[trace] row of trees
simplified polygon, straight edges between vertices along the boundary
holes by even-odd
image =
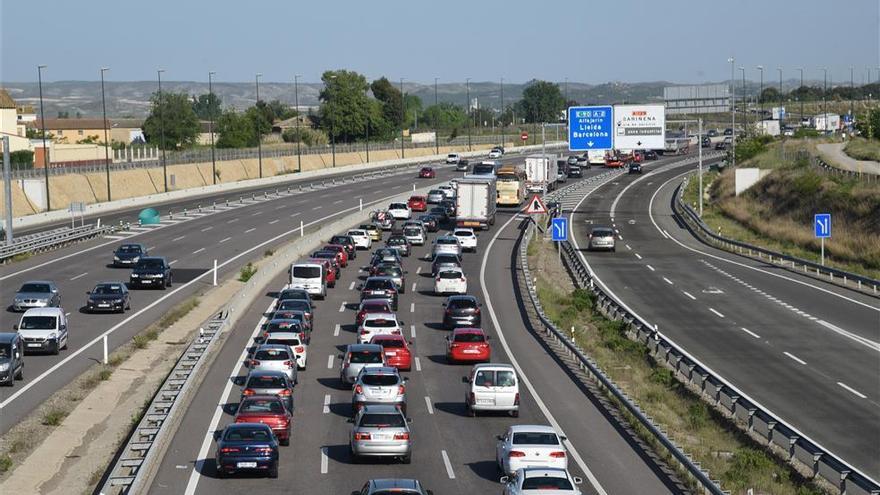
[[[493,121],[510,125],[516,122],[556,122],[567,104],[556,84],[537,80],[524,90],[522,99],[507,107],[499,114],[491,109],[473,109],[469,111],[460,106],[446,102],[424,108],[420,98],[403,92],[385,77],[368,82],[365,76],[354,71],[336,70],[322,74],[323,88],[319,95],[320,107],[310,118],[316,129],[291,130],[283,135],[285,141],[320,145],[328,139],[343,142],[396,139],[402,129],[418,127],[443,130],[453,137],[461,133],[470,121],[478,123]],[[151,112],[144,124],[144,131],[149,141],[163,147],[161,136],[164,131],[164,146],[167,150],[191,147],[197,143],[201,121],[215,120],[216,146],[222,148],[254,147],[271,131],[274,122],[297,116],[296,110],[277,100],[267,102],[260,100],[254,105],[241,112],[222,108],[222,100],[215,94],[204,94],[191,98],[184,93],[165,92],[151,96]]]
[[[760,95],[759,102],[771,103],[793,101],[820,101],[824,98],[829,101],[862,100],[880,97],[880,83],[872,83],[860,86],[836,86],[825,91],[824,87],[810,86],[801,86],[790,91],[781,93],[777,87],[769,86],[764,88]]]

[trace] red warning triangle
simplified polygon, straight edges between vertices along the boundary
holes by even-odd
[[[549,212],[539,196],[536,194],[530,199],[526,208],[524,212],[528,214],[546,214]]]

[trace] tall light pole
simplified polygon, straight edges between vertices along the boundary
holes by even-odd
[[[854,68],[852,65],[850,68],[851,79],[850,94],[850,113],[851,117],[853,115],[853,111],[854,85]]]
[[[331,152],[332,156],[332,166],[334,169],[336,165],[335,144],[335,113],[331,113],[331,118],[328,119],[330,122]],[[336,74],[331,74],[328,79],[333,82],[336,78]]]
[[[258,140],[258,159],[259,177],[262,178],[263,177],[262,164],[262,160],[261,145],[262,137],[260,128],[259,123],[259,118],[256,121],[256,128]],[[263,73],[258,73],[255,75],[256,91],[256,105],[258,105],[260,101],[259,92],[259,80]]]
[[[403,90],[403,86],[404,78],[400,78],[401,107],[401,128],[400,132],[401,148],[401,158],[405,158],[404,137],[404,130],[406,110],[405,107],[406,103]]]
[[[736,115],[735,106],[736,97],[735,88],[735,77],[734,73],[735,69],[735,57],[730,57],[727,59],[731,66],[731,78],[730,82],[731,96],[731,109],[732,151],[731,157],[732,162],[732,166],[736,166],[736,126],[735,113]],[[703,146],[701,142],[699,146]]]
[[[365,128],[366,144],[365,148],[366,154],[366,161],[368,164],[370,160],[369,153],[369,148],[370,140],[369,133],[371,121],[370,120],[370,104],[368,92],[370,87],[370,85],[368,81],[365,88],[365,94],[367,107],[366,116],[366,124]]]
[[[758,95],[759,100],[760,116],[760,120],[764,120],[763,107],[764,100],[763,99],[763,72],[764,68],[762,65],[758,65],[757,68],[760,73],[760,87]]]
[[[109,68],[103,67],[100,69],[101,83],[102,105],[104,135],[105,161],[105,166],[107,186],[107,202],[111,201],[110,169],[109,149],[108,130],[106,111],[105,93],[104,74]]]
[[[466,112],[468,124],[468,151],[472,151],[471,134],[471,126],[472,124],[470,114],[470,105],[469,86],[469,82],[472,78],[466,78],[466,99],[467,97],[466,106]]]
[[[435,113],[434,131],[435,135],[435,154],[439,154],[439,145],[437,123],[437,116],[439,115],[437,87],[438,79],[436,76],[434,79]]]
[[[501,119],[501,142],[500,144],[503,150],[505,142],[505,134],[504,111],[504,99],[503,84],[504,80],[503,76],[500,80],[500,87],[501,107],[501,111],[500,115]]]
[[[215,71],[209,71],[208,75],[209,89],[209,129],[211,144],[212,170],[213,184],[217,184],[217,177],[215,153],[215,147],[214,132],[213,128],[214,124],[214,115],[213,104],[214,100],[212,84],[212,79],[215,74]]]
[[[166,71],[163,69],[157,69],[158,89],[158,106],[160,125],[160,143],[162,154],[163,180],[164,184],[164,192],[168,192],[167,165],[165,148],[164,119],[162,108],[163,100],[161,82],[161,74]]]
[[[746,95],[745,82],[745,70],[744,66],[741,66],[738,68],[742,75],[743,111],[743,117],[744,133],[748,127],[748,116],[747,111],[748,103]]]
[[[297,157],[298,167],[297,172],[302,172],[301,159],[301,143],[302,137],[300,134],[299,126],[300,120],[300,112],[298,102],[298,78],[302,76],[298,75],[294,75],[295,97],[296,117],[295,126],[297,138]]]
[[[828,68],[821,68],[824,74],[823,93],[823,114],[824,129],[826,132],[829,126],[827,111],[827,100]]]
[[[50,202],[49,177],[49,152],[47,144],[43,98],[41,73],[42,69],[46,68],[46,65],[38,65],[38,80],[40,104],[41,125],[43,148],[43,155],[45,178],[46,211],[51,211]]]
[[[804,71],[803,66],[797,69],[800,74],[800,92],[799,90],[800,96],[800,106],[801,122],[804,118],[804,96],[803,92],[804,82]]]
[[[780,108],[784,102],[783,95],[783,67],[776,67],[779,75],[779,102]],[[780,115],[780,124],[781,126],[784,119],[784,113]]]

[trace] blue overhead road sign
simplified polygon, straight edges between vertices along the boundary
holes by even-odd
[[[831,238],[831,231],[832,227],[831,222],[831,213],[814,214],[814,229],[816,238]]]
[[[558,217],[552,219],[552,241],[562,242],[568,240],[568,217]]]
[[[590,107],[569,107],[568,112],[569,136],[569,150],[574,151],[601,150],[608,150],[613,148],[613,106],[592,106]]]

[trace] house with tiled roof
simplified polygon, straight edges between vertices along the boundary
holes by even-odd
[[[17,106],[15,101],[4,88],[0,88],[0,136],[8,136],[10,139],[10,150],[13,151],[30,148],[29,140],[26,137],[25,127],[18,122]]]

